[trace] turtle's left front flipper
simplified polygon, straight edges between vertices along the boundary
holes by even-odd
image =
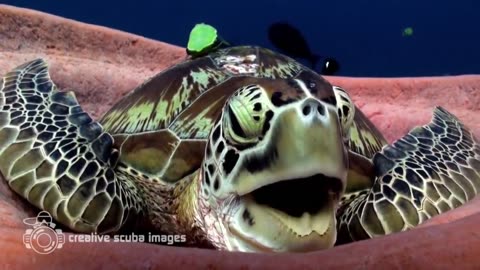
[[[337,244],[360,240],[402,231],[412,228],[432,217],[460,206],[475,197],[480,192],[480,145],[471,131],[466,128],[456,117],[441,107],[437,107],[434,111],[433,119],[429,124],[422,127],[416,127],[406,135],[391,145],[385,147],[374,156],[373,160],[376,171],[376,179],[372,188],[358,193],[358,197],[340,209],[338,219],[338,237]]]

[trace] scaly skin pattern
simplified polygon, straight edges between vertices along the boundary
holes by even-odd
[[[38,208],[48,211],[56,220],[78,232],[93,232],[106,233],[118,231],[130,217],[141,216],[144,206],[136,187],[127,176],[116,174],[112,168],[118,159],[118,151],[112,148],[112,137],[103,131],[101,126],[90,118],[80,107],[73,92],[59,92],[50,79],[44,60],[35,60],[19,67],[5,76],[1,81],[0,104],[0,170],[11,188]]]
[[[60,92],[50,79],[46,62],[38,59],[20,66],[3,77],[1,82],[0,101],[0,171],[12,189],[38,208],[48,211],[55,220],[77,232],[106,234],[145,228],[151,229],[152,224],[164,224],[156,232],[183,234],[189,235],[187,244],[206,245],[201,231],[193,226],[195,197],[193,193],[184,192],[195,174],[185,177],[175,185],[166,186],[161,179],[153,178],[118,161],[120,152],[113,147],[113,139],[99,124],[91,119],[80,107],[73,92]],[[164,210],[166,214],[152,216],[148,208]],[[178,209],[178,215],[168,214],[168,209]],[[151,203],[148,207],[146,201]]]
[[[433,119],[429,124],[421,127],[416,127],[405,136],[376,154],[373,159],[376,169],[376,179],[372,188],[358,192],[354,198],[349,198],[341,207],[339,213],[339,237],[337,244],[361,240],[407,230],[414,227],[430,218],[462,205],[476,196],[480,190],[480,146],[473,134],[454,116],[441,107],[437,107],[434,111]]]

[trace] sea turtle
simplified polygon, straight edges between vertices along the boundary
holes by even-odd
[[[329,83],[316,73],[287,57],[267,49],[254,46],[240,46],[220,50],[176,65],[151,78],[119,101],[97,123],[84,112],[72,92],[61,92],[49,76],[47,64],[43,59],[32,60],[5,74],[0,85],[0,171],[11,188],[33,205],[50,213],[56,221],[78,233],[116,234],[133,231],[185,235],[185,245],[243,251],[307,251],[332,247],[337,239],[336,220],[338,219],[338,244],[408,229],[433,216],[458,206],[474,196],[480,187],[480,148],[473,136],[455,117],[442,108],[435,108],[433,119],[428,125],[416,128],[390,146],[377,129],[353,103],[346,91]]]

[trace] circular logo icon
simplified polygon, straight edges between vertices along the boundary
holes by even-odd
[[[48,254],[54,251],[59,245],[59,241],[56,230],[46,226],[40,226],[33,229],[30,235],[30,244],[32,249],[38,253],[43,254]]]

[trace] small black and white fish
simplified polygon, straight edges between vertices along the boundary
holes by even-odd
[[[326,58],[323,63],[321,74],[326,75],[333,75],[338,72],[338,71],[340,68],[338,61],[333,58]]]
[[[312,69],[316,70],[316,68],[321,56],[312,52],[308,43],[299,29],[286,22],[277,22],[270,25],[268,29],[268,37],[271,43],[278,49],[287,55],[293,58],[299,58],[307,60],[310,64]],[[339,70],[339,63],[333,58],[325,58],[322,69],[322,74],[327,75],[332,75]]]

